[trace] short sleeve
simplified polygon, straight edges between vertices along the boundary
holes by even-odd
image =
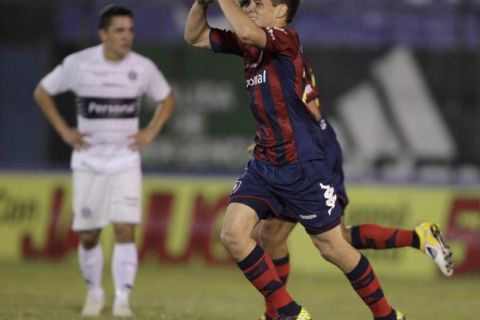
[[[168,82],[161,71],[151,62],[150,64],[151,74],[150,78],[146,86],[146,95],[152,99],[156,102],[165,100],[170,93],[171,92],[171,88]]]
[[[67,91],[72,89],[73,85],[75,72],[74,71],[74,64],[71,58],[67,57],[60,65],[56,66],[56,68],[45,76],[41,81],[42,86],[48,93],[52,95],[56,95]]]
[[[210,44],[213,51],[217,53],[223,53],[239,55],[243,55],[245,49],[245,45],[241,43],[238,37],[235,33],[231,31],[218,29],[216,28],[212,28],[209,35],[210,39]]]
[[[286,28],[272,28],[268,27],[263,29],[266,34],[267,42],[265,48],[266,49],[273,53],[279,54],[287,56],[291,58],[295,58],[300,51],[300,45],[299,40],[297,34],[290,29]]]

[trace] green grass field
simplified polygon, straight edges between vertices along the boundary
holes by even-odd
[[[216,319],[220,320],[233,319],[252,320],[257,319],[263,308],[261,297],[244,279],[241,273],[235,268],[206,267],[202,265],[178,266],[163,266],[156,262],[152,261],[141,265],[138,273],[136,287],[132,296],[132,306],[138,319]],[[41,319],[50,320],[82,319],[79,315],[85,292],[76,262],[72,259],[64,262],[27,262],[20,263],[0,262],[0,319],[17,320]],[[405,313],[409,319],[461,320],[480,319],[480,281],[479,277],[453,278],[439,278],[435,280],[424,280],[413,277],[382,277],[381,281],[391,303]],[[340,320],[371,319],[370,313],[351,289],[344,275],[325,275],[320,273],[315,275],[292,273],[289,284],[290,293],[309,310],[315,320],[326,319]],[[114,319],[111,315],[112,283],[108,265],[105,269],[105,287],[108,299],[107,307],[99,319]]]

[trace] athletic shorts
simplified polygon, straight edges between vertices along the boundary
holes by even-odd
[[[268,219],[286,212],[293,215],[304,227],[309,234],[318,234],[329,230],[338,225],[340,222],[343,211],[340,205],[338,197],[335,191],[333,177],[325,159],[307,161],[290,165],[274,166],[260,160],[252,159],[248,164],[243,175],[236,182],[230,197],[230,203],[242,203],[254,209],[260,219]]]
[[[141,182],[142,176],[140,168],[136,167],[122,172],[105,174],[100,174],[86,171],[76,170],[73,171],[73,210],[74,214],[73,225],[73,230],[80,231],[98,229],[102,228],[111,223],[128,223],[137,224],[141,222]]]
[[[327,166],[330,169],[333,180],[333,186],[337,195],[341,209],[343,214],[347,205],[348,205],[349,201],[346,191],[344,181],[343,160],[341,147],[336,137],[336,134],[333,128],[327,120],[324,117],[319,123],[321,128],[324,133],[323,138],[323,143],[325,150]],[[282,212],[277,216],[272,216],[276,219],[292,223],[298,222],[296,215],[290,212]]]

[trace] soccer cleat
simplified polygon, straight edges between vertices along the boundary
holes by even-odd
[[[130,317],[134,317],[134,313],[133,312],[128,304],[122,304],[118,305],[114,305],[113,310],[113,316],[116,317],[120,317],[125,318]]]
[[[273,320],[310,320],[312,319],[310,314],[309,313],[306,309],[302,307],[300,312],[298,315],[294,316],[285,316],[279,315]]]
[[[406,320],[406,318],[402,312],[395,310],[396,320]]]
[[[420,241],[420,248],[427,256],[431,257],[438,266],[442,272],[447,276],[451,276],[453,273],[454,266],[452,254],[449,247],[445,242],[439,229],[438,225],[430,222],[424,222],[415,228],[415,232],[416,232]]]
[[[130,317],[134,317],[134,314],[130,307],[129,300],[129,293],[122,291],[117,291],[115,298],[115,299],[112,312],[114,317],[120,317],[125,318]]]
[[[93,317],[100,316],[102,310],[104,306],[104,297],[103,290],[99,289],[95,290],[92,290],[88,293],[83,307],[81,313],[82,316],[87,317]]]

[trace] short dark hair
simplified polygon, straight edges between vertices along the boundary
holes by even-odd
[[[101,29],[105,30],[110,26],[112,22],[112,18],[118,16],[127,16],[133,19],[133,12],[129,9],[126,7],[113,4],[109,4],[102,9],[99,14],[99,29]]]
[[[286,22],[289,23],[291,22],[296,14],[298,8],[300,4],[301,0],[271,0],[274,7],[275,6],[280,4],[284,4],[287,5],[288,8],[287,13],[287,17]]]

